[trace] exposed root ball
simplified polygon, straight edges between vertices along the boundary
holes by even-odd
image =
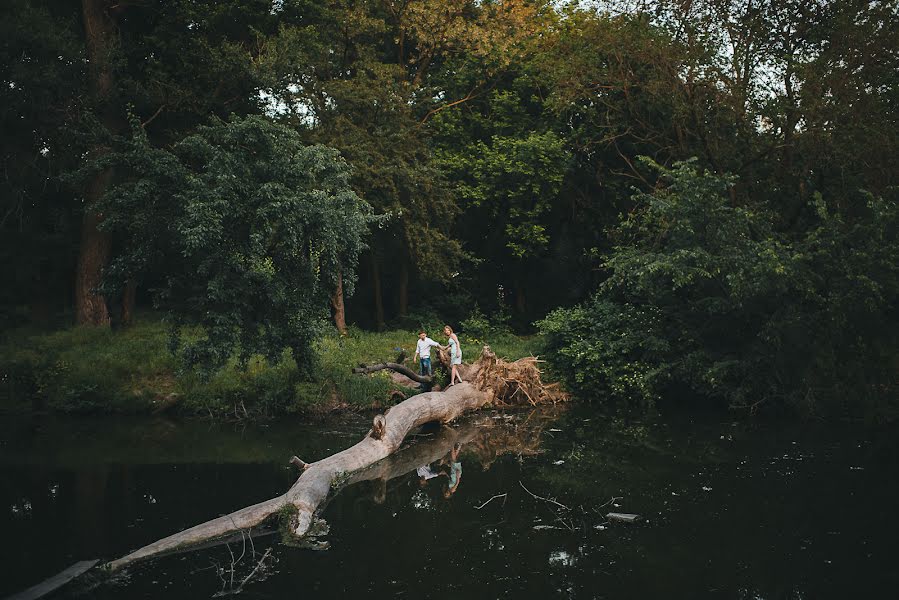
[[[554,404],[568,400],[570,396],[561,389],[557,383],[544,383],[541,379],[541,372],[537,365],[541,362],[535,357],[526,357],[513,362],[507,362],[497,357],[486,345],[478,361],[479,367],[473,383],[480,389],[492,393],[493,403],[498,405],[545,404]]]

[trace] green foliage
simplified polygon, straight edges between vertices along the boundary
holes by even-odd
[[[76,186],[60,175],[83,167],[87,177],[112,164],[109,182],[117,185],[102,207],[112,245],[104,291],[113,315],[125,282],[137,282],[137,301],[166,309],[180,357],[198,369],[177,379],[197,390],[198,406],[225,413],[257,394],[259,413],[319,405],[321,397],[366,396],[369,384],[312,368],[312,358],[336,274],[364,288],[346,302],[348,319],[410,329],[424,323],[436,336],[445,321],[458,326],[468,356],[484,340],[518,353],[531,345],[505,333],[506,323],[521,329],[556,306],[579,306],[549,315],[543,324],[572,385],[648,403],[674,384],[750,407],[763,398],[790,399],[813,409],[842,396],[876,403],[896,389],[888,374],[896,372],[894,196],[899,174],[896,100],[899,38],[894,3],[772,1],[764,5],[712,2],[608,0],[598,7],[556,2],[468,2],[449,12],[441,2],[351,2],[196,0],[121,2],[109,7],[109,94],[98,95],[80,4],[55,0],[11,0],[0,5],[0,114],[4,175],[0,183],[0,325],[69,323],[85,200],[99,188]],[[49,398],[88,410],[125,390],[67,359],[58,364],[26,347],[9,350],[13,386],[35,387],[32,365],[40,364]],[[370,220],[360,197],[382,217],[370,236],[370,273],[355,282],[356,263]],[[667,167],[693,156],[696,162],[665,175],[635,159],[642,154]],[[129,115],[134,123],[134,139],[116,142]]]
[[[192,371],[179,373],[179,362],[168,350],[168,327],[158,314],[142,314],[132,327],[118,331],[81,326],[53,332],[16,330],[0,346],[0,411],[23,412],[42,405],[52,411],[76,413],[102,412],[145,413],[164,408],[184,414],[227,419],[270,417],[287,414],[315,414],[332,410],[365,409],[388,406],[397,400],[390,393],[397,389],[409,397],[417,391],[395,384],[386,370],[362,377],[351,372],[358,364],[394,360],[398,348],[405,348],[410,368],[418,369],[411,361],[417,339],[416,330],[394,330],[376,333],[351,328],[345,337],[332,332],[315,341],[314,348],[318,366],[310,378],[301,378],[289,349],[272,362],[259,354],[251,356],[243,367],[233,358],[207,379]],[[504,334],[487,340],[499,355],[511,359],[539,353],[541,340]],[[198,339],[203,337],[199,328],[188,328],[183,335]],[[478,347],[463,335],[462,340],[473,353]],[[442,334],[436,327],[428,333],[441,342]]]
[[[468,318],[461,322],[462,330],[472,339],[487,339],[494,330],[494,326],[482,312],[477,305]]]
[[[47,333],[24,330],[15,332],[0,347],[0,372],[6,384],[4,408],[16,410],[32,404],[63,412],[146,412],[178,391],[173,373],[177,361],[165,350],[166,328],[160,321],[140,322],[126,331],[116,332],[106,329],[78,327]]]
[[[5,282],[0,288],[0,329],[28,321],[15,306],[26,305],[40,313],[42,309],[55,308],[59,297],[70,298],[70,276],[82,212],[57,177],[59,173],[77,164],[85,147],[72,135],[71,123],[82,107],[86,68],[79,10],[75,6],[31,0],[11,0],[0,5],[0,105],[0,161],[3,165],[3,176],[0,180],[0,276]]]
[[[491,222],[504,224],[502,228],[504,244],[512,258],[520,259],[531,257],[545,249],[549,240],[544,222],[552,204],[558,195],[568,164],[568,157],[562,138],[551,132],[540,133],[529,132],[523,137],[493,136],[489,143],[481,141],[453,154],[445,153],[442,163],[450,175],[457,178],[459,194]]]
[[[327,297],[341,272],[345,291],[352,294],[356,265],[371,220],[369,207],[349,188],[349,169],[333,149],[305,145],[296,132],[259,116],[206,125],[168,150],[151,147],[138,127],[130,143],[107,159],[127,172],[128,177],[105,197],[100,208],[106,215],[104,228],[128,240],[127,249],[113,263],[107,275],[112,289],[135,277],[156,278],[155,305],[168,311],[174,329],[173,348],[180,348],[186,364],[207,371],[223,366],[235,352],[241,364],[257,353],[276,363],[287,346],[302,373],[309,374],[314,356],[312,346],[326,313]],[[202,325],[204,337],[184,341],[179,328],[188,324]]]
[[[548,354],[553,368],[567,385],[585,397],[610,397],[640,404],[652,403],[666,382],[670,365],[665,363],[670,345],[658,329],[658,313],[650,307],[639,307],[607,301],[598,296],[587,303],[570,309],[557,309],[537,324],[546,340]]]
[[[700,171],[691,163],[682,163],[669,170],[655,165],[669,185],[650,194],[637,195],[638,208],[625,218],[614,234],[619,243],[603,262],[609,276],[589,302],[571,309],[557,310],[540,323],[557,370],[582,394],[598,394],[647,403],[659,398],[672,384],[686,385],[703,396],[724,399],[737,406],[755,407],[765,400],[788,401],[812,411],[843,410],[841,392],[872,399],[890,393],[889,369],[898,326],[893,309],[899,296],[899,242],[896,238],[899,214],[895,201],[869,198],[868,210],[850,223],[828,212],[818,197],[818,219],[800,236],[792,238],[771,228],[772,218],[761,209],[733,205],[725,190],[735,181]]]

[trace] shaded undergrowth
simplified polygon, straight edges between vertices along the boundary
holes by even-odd
[[[328,331],[316,344],[317,367],[311,377],[301,377],[289,350],[274,362],[255,355],[244,366],[234,360],[207,379],[195,372],[181,371],[181,360],[168,349],[169,329],[155,314],[142,314],[131,327],[115,331],[103,328],[77,327],[48,332],[24,328],[7,333],[0,345],[0,411],[17,412],[40,410],[69,413],[133,413],[176,412],[224,418],[242,419],[287,414],[313,414],[338,410],[356,410],[387,406],[415,392],[394,382],[386,371],[366,376],[351,375],[351,369],[360,363],[395,358],[399,349],[404,349],[411,362],[417,337],[415,331],[366,332],[352,328],[346,337]],[[513,360],[539,351],[540,339],[503,334],[489,341],[499,355]],[[484,340],[466,337],[461,335],[467,358],[473,358]]]

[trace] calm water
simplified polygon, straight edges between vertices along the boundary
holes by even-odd
[[[235,589],[255,570],[241,592],[247,598],[392,597],[427,598],[838,598],[893,597],[899,587],[896,545],[899,532],[896,437],[844,425],[734,423],[720,415],[689,419],[655,415],[637,418],[603,415],[585,406],[558,413],[487,413],[447,430],[427,431],[389,463],[358,476],[330,500],[322,515],[330,527],[311,547],[284,546],[278,533],[256,532],[251,543],[245,540],[143,562],[111,580],[89,575],[63,589],[52,598],[210,598]],[[369,427],[368,419],[349,417],[320,423],[238,427],[192,422],[98,420],[86,421],[0,419],[0,525],[5,533],[1,559],[0,597],[28,587],[83,559],[113,559],[164,535],[283,492],[296,478],[284,460],[295,453],[308,461],[324,457],[357,441]],[[606,521],[608,511],[641,514],[644,521],[633,525]],[[420,478],[414,466],[428,467],[437,477]]]

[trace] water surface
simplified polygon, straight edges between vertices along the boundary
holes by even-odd
[[[413,598],[828,598],[893,596],[899,582],[894,549],[899,530],[896,438],[860,427],[734,422],[725,415],[629,417],[603,414],[583,406],[560,412],[493,412],[476,416],[449,430],[426,431],[391,461],[353,478],[324,507],[325,532],[308,548],[282,544],[279,533],[256,532],[255,537],[144,562],[111,579],[88,576],[54,594],[54,598],[208,598],[237,589],[250,598],[408,597]],[[1,552],[0,596],[19,591],[82,559],[113,559],[160,537],[285,491],[297,476],[284,462],[292,453],[313,461],[353,444],[370,428],[368,418],[350,416],[308,424],[283,421],[265,426],[210,425],[200,421],[5,419],[0,422],[0,524],[8,535]],[[609,511],[640,514],[642,523],[611,523],[605,516]]]

